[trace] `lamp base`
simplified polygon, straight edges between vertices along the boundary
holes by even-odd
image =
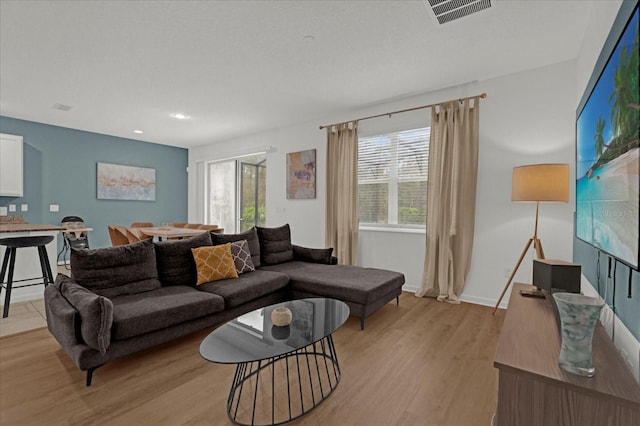
[[[538,290],[520,290],[519,292],[521,296],[526,297],[541,298],[545,298],[545,294],[542,291]]]

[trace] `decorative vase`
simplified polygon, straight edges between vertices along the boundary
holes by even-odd
[[[271,312],[271,316],[272,324],[279,327],[286,326],[290,324],[292,319],[292,314],[291,310],[285,307],[277,307]]]
[[[595,370],[592,360],[592,341],[594,329],[604,304],[603,300],[573,293],[553,293],[560,319],[562,343],[558,363],[561,368],[574,374],[589,377],[594,376]]]

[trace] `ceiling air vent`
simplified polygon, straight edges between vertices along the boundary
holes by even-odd
[[[57,103],[53,105],[53,108],[56,109],[63,111],[69,111],[72,107],[68,105]]]
[[[426,6],[432,9],[438,22],[442,24],[458,19],[491,7],[491,0],[423,0]]]

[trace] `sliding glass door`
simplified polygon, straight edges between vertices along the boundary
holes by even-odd
[[[254,226],[264,226],[265,222],[266,184],[266,158],[264,154],[259,154],[233,159],[207,163],[206,179],[207,197],[205,218],[208,224],[215,224],[225,229],[224,233],[234,233],[246,231]]]
[[[240,208],[239,227],[241,233],[255,226],[265,226],[265,203],[266,181],[266,160],[264,155],[254,157],[244,158],[240,160]]]

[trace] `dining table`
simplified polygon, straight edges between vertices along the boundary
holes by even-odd
[[[157,227],[148,227],[136,228],[141,232],[149,236],[156,237],[160,240],[165,239],[173,238],[174,239],[181,239],[190,237],[204,233],[209,231],[204,229],[182,228],[178,227],[166,226],[161,226]]]

